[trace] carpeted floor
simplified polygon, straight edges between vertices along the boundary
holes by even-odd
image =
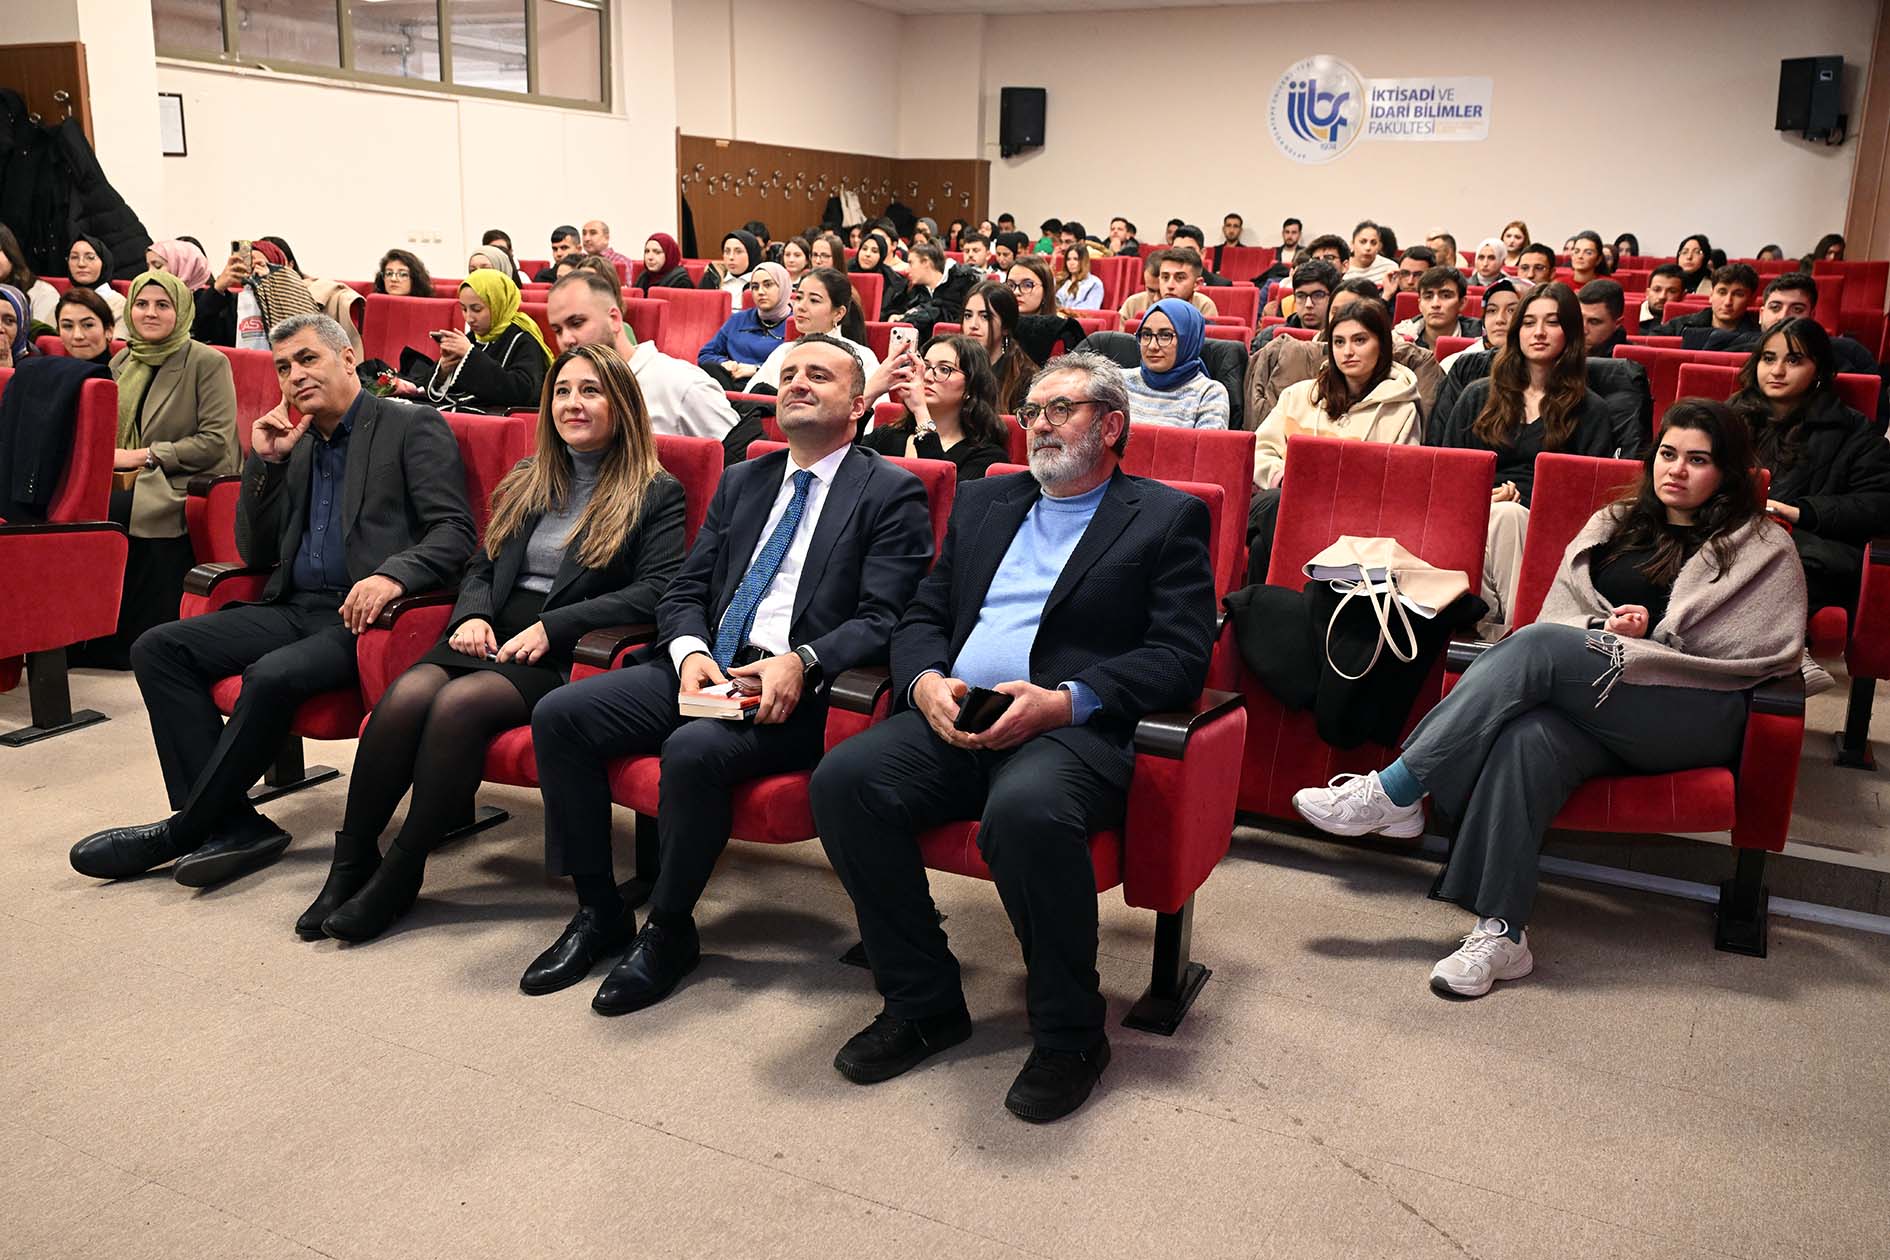
[[[1143,984],[1152,921],[1105,896],[1101,969],[1116,1057],[1091,1104],[1064,1124],[1032,1128],[1000,1108],[1027,1044],[1017,946],[989,885],[935,877],[978,1027],[971,1041],[903,1079],[862,1089],[833,1073],[832,1052],[878,1008],[866,974],[834,962],[854,937],[849,906],[817,848],[732,847],[701,910],[704,965],[668,1003],[622,1020],[592,1015],[589,985],[537,1000],[518,994],[517,974],[570,915],[568,893],[542,879],[540,813],[531,793],[491,792],[514,819],[439,855],[418,909],[390,936],[361,948],[298,942],[289,925],[319,886],[348,779],[285,799],[270,811],[298,840],[274,868],[202,895],[155,876],[103,887],[70,872],[66,848],[96,826],[159,815],[162,792],[135,690],[127,677],[78,674],[76,693],[115,720],[82,734],[0,754],[0,959],[0,1257],[62,1257],[992,1256],[1539,1257],[1881,1257],[1890,1233],[1890,939],[1775,919],[1769,960],[1715,954],[1703,905],[1550,881],[1536,917],[1537,974],[1470,1005],[1438,1001],[1423,978],[1468,924],[1462,912],[1424,899],[1434,867],[1424,859],[1246,829],[1201,896],[1193,953],[1216,971],[1179,1035],[1167,1040],[1116,1026]],[[0,695],[0,726],[25,721],[25,694]],[[346,769],[352,744],[310,750]]]

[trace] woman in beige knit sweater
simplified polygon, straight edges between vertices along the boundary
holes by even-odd
[[[1522,978],[1534,966],[1525,929],[1536,891],[1536,853],[1552,819],[1581,782],[1605,774],[1670,772],[1732,763],[1742,745],[1749,690],[1770,677],[1799,672],[1806,612],[1806,585],[1790,534],[1763,514],[1753,477],[1756,460],[1747,424],[1721,403],[1690,399],[1671,406],[1637,485],[1626,497],[1598,511],[1569,547],[1538,618],[1483,653],[1446,698],[1414,729],[1394,763],[1364,776],[1338,776],[1329,787],[1297,792],[1293,804],[1306,819],[1334,834],[1414,837],[1424,832],[1423,796],[1461,825],[1435,892],[1479,916],[1460,948],[1433,968],[1430,987],[1445,997],[1480,997],[1496,981]]]

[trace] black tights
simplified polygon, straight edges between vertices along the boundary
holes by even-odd
[[[470,821],[489,741],[505,731],[530,722],[530,710],[514,685],[497,672],[478,671],[453,677],[438,665],[420,664],[402,673],[375,708],[359,743],[342,829],[343,837],[359,846],[375,846],[410,785],[414,794],[395,845],[420,858],[439,845],[448,831]]]

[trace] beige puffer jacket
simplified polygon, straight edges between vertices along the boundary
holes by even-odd
[[[1395,444],[1416,444],[1421,438],[1421,410],[1416,374],[1399,362],[1392,363],[1390,374],[1341,418],[1330,418],[1315,398],[1316,380],[1302,381],[1287,388],[1259,428],[1256,436],[1254,487],[1262,490],[1277,486],[1283,474],[1288,440],[1295,435],[1323,436]]]

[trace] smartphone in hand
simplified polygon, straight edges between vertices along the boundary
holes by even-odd
[[[961,700],[958,713],[953,724],[955,729],[968,734],[979,734],[989,730],[1016,699],[1011,695],[980,687],[971,687]]]

